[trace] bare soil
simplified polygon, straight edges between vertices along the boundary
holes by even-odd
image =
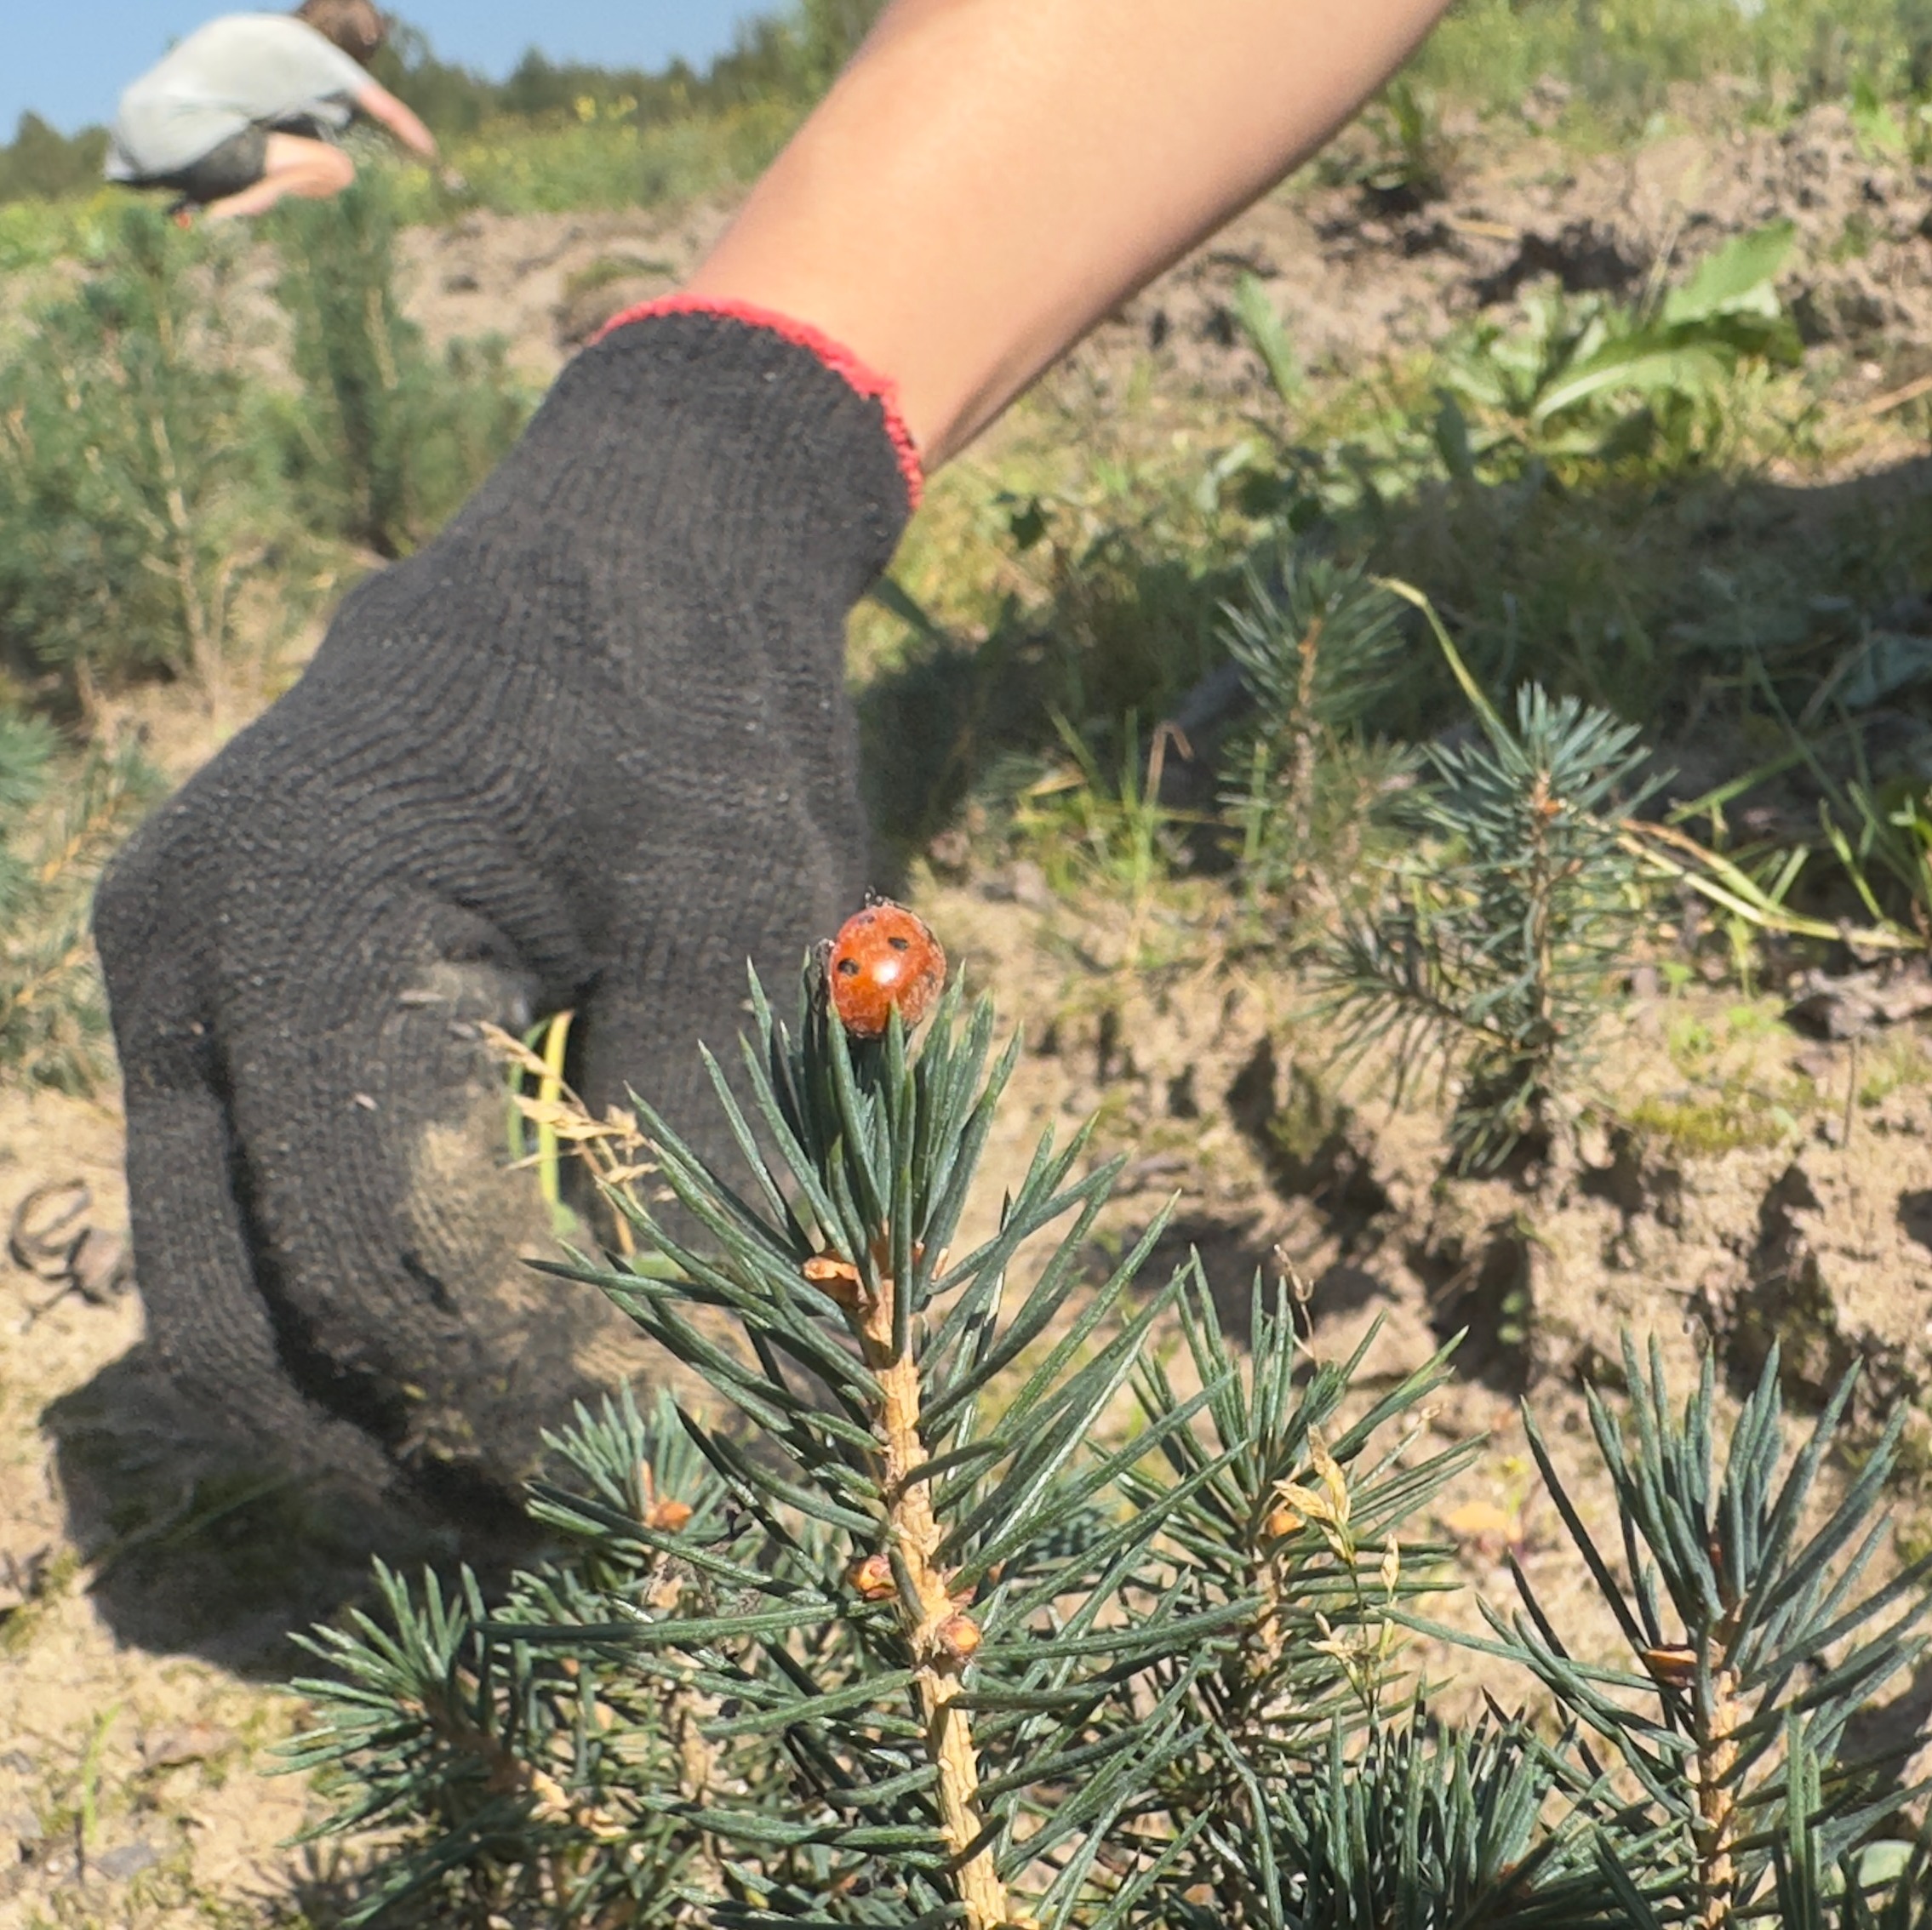
[[[1152,1275],[1198,1248],[1232,1330],[1243,1329],[1252,1279],[1289,1273],[1306,1286],[1312,1347],[1340,1355],[1374,1329],[1364,1371],[1386,1383],[1466,1328],[1457,1377],[1429,1419],[1438,1438],[1488,1433],[1484,1457],[1436,1511],[1435,1527],[1463,1546],[1475,1592],[1506,1609],[1512,1553],[1583,1651],[1608,1653],[1610,1642],[1529,1460],[1518,1402],[1528,1396],[1589,1522],[1605,1524],[1579,1384],[1618,1378],[1620,1331],[1654,1333],[1681,1385],[1711,1350],[1732,1390],[1748,1383],[1776,1334],[1800,1409],[1852,1362],[1866,1368],[1855,1422],[1866,1436],[1900,1402],[1921,1409],[1932,1379],[1932,1062],[1910,998],[1879,986],[1850,1037],[1802,1037],[1769,1005],[1696,983],[1669,994],[1641,973],[1608,1031],[1602,1082],[1616,1112],[1678,1108],[1679,1133],[1603,1132],[1542,1168],[1478,1182],[1446,1175],[1438,1105],[1391,1106],[1369,1079],[1343,1086],[1293,983],[1243,958],[1209,887],[1194,888],[1131,920],[1120,905],[1056,900],[1034,871],[965,854],[943,884],[920,871],[914,896],[957,960],[1027,1038],[981,1200],[989,1215],[1042,1133],[1100,1116],[1096,1150],[1129,1162],[1096,1242],[1095,1266],[1172,1202]],[[280,1846],[314,1808],[301,1779],[265,1778],[273,1743],[298,1724],[285,1630],[357,1598],[366,1549],[308,1498],[197,1458],[141,1362],[139,1299],[102,1284],[94,1299],[0,1259],[0,1927],[325,1922],[346,1875]],[[1106,391],[1143,367],[1169,400],[1260,393],[1261,374],[1228,316],[1237,277],[1262,276],[1306,355],[1356,363],[1425,339],[1538,275],[1626,291],[1723,235],[1789,214],[1802,235],[1786,291],[1812,338],[1844,349],[1838,380],[1877,392],[1932,365],[1932,248],[1922,238],[1932,181],[1862,152],[1843,115],[1821,109],[1790,133],[1677,139],[1582,162],[1540,141],[1480,168],[1465,155],[1446,202],[1374,206],[1358,188],[1307,180],[1265,202],[1123,307],[1056,377]],[[709,206],[666,215],[468,219],[407,237],[414,311],[434,338],[501,332],[518,366],[543,379],[611,312],[675,285],[727,213]],[[0,1089],[0,1228],[36,1187],[81,1179],[103,1235],[125,1229],[115,1103]],[[176,698],[138,699],[169,769],[185,774],[223,730]],[[1912,1553],[1930,1539],[1917,1483],[1932,1445],[1916,1430],[1896,1538]],[[1904,1685],[1872,1721],[1917,1729],[1932,1707],[1932,1676]],[[1129,928],[1163,963],[1128,965]]]

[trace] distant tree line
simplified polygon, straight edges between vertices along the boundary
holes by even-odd
[[[90,127],[71,137],[63,134],[37,114],[28,111],[20,117],[13,142],[0,147],[0,202],[38,198],[52,199],[92,186],[100,178],[107,139],[106,129]]]
[[[731,48],[699,71],[680,59],[659,71],[553,62],[533,47],[501,83],[437,57],[422,31],[398,22],[374,67],[375,77],[407,101],[443,139],[460,135],[494,120],[542,121],[574,113],[586,99],[605,112],[620,110],[647,123],[717,111],[756,100],[813,99],[827,86],[875,18],[883,0],[800,0],[784,13],[746,22]],[[12,144],[0,146],[0,201],[56,197],[89,188],[99,180],[106,141],[106,129],[92,126],[67,137],[31,111],[21,115]]]

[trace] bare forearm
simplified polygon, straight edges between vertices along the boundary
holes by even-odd
[[[383,125],[395,138],[417,154],[433,160],[438,151],[436,141],[423,122],[405,103],[381,86],[372,83],[357,97],[356,105],[362,111]]]
[[[843,77],[762,181],[688,288],[694,294],[756,302],[815,324],[896,380],[904,413],[930,465],[961,447],[1055,357],[1123,298],[1317,148],[1418,43],[1447,0],[895,0]]]

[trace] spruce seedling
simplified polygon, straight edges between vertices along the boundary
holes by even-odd
[[[100,682],[137,671],[191,677],[216,705],[237,639],[241,591],[261,570],[276,540],[292,533],[254,416],[253,388],[242,366],[226,286],[234,260],[205,238],[179,234],[154,208],[131,207],[122,214],[106,265],[68,299],[41,306],[19,351],[0,369],[0,639],[61,678],[82,710]]]
[[[351,189],[329,201],[284,204],[276,215],[285,262],[277,295],[294,323],[293,362],[303,386],[300,401],[283,407],[283,465],[311,520],[389,558],[409,553],[437,530],[515,440],[532,406],[507,368],[500,340],[452,342],[438,358],[403,309],[396,267],[397,208],[387,174],[367,169]]]
[[[555,1438],[562,1471],[532,1493],[561,1550],[489,1607],[472,1579],[414,1589],[379,1571],[385,1613],[313,1639],[335,1674],[300,1684],[320,1718],[294,1757],[338,1778],[337,1830],[382,1824],[392,1833],[355,1921],[414,1901],[428,1916],[577,1924],[1195,1930],[1716,1930],[1770,1916],[1823,1930],[1925,1930],[1928,1848],[1882,1839],[1907,1796],[1847,1751],[1849,1714],[1922,1655],[1931,1556],[1869,1588],[1902,1421],[1895,1421],[1831,1508],[1811,1507],[1850,1383],[1783,1476],[1775,1362],[1740,1416],[1718,1475],[1711,1368],[1679,1420],[1629,1350],[1630,1423],[1591,1395],[1596,1441],[1621,1521],[1620,1562],[1592,1536],[1533,1423],[1529,1440],[1563,1525],[1625,1635],[1627,1662],[1580,1661],[1518,1573],[1523,1609],[1465,1642],[1526,1670],[1555,1707],[1445,1727],[1398,1646],[1443,1572],[1409,1526],[1474,1446],[1431,1444],[1424,1402],[1448,1373],[1447,1350],[1380,1389],[1365,1382],[1373,1333],[1339,1364],[1314,1359],[1289,1290],[1249,1296],[1245,1345],[1232,1345],[1197,1259],[1151,1293],[1135,1285],[1160,1221],[1096,1284],[1089,1261],[1112,1169],[1075,1176],[1086,1135],[1043,1143],[992,1227],[963,1236],[968,1199],[1015,1053],[992,1057],[993,1016],[949,991],[917,1048],[895,1014],[878,1040],[849,1039],[811,976],[795,1024],[779,1023],[757,987],[742,1098],[712,1068],[746,1179],[735,1186],[646,1105],[637,1120],[670,1202],[615,1184],[637,1257],[559,1270],[599,1284],[721,1398],[723,1417],[615,1401]]]
[[[287,1768],[319,1770],[343,1800],[307,1840],[401,1826],[350,1921],[364,1922],[413,1899],[459,1893],[483,1914],[538,1910],[563,1922],[675,1921],[677,1887],[697,1848],[694,1835],[657,1812],[657,1796],[686,1785],[696,1744],[689,1691],[677,1681],[633,1667],[597,1625],[648,1614],[678,1591],[665,1558],[607,1530],[613,1514],[636,1528],[715,1533],[723,1500],[722,1486],[690,1444],[666,1396],[642,1413],[626,1390],[550,1439],[560,1469],[532,1510],[578,1553],[517,1578],[506,1599],[489,1608],[467,1569],[450,1588],[429,1573],[417,1590],[378,1562],[374,1576],[384,1620],[353,1611],[346,1625],[294,1638],[337,1673],[294,1683],[324,1712],[321,1725],[289,1746]],[[530,1632],[579,1624],[585,1638],[566,1655],[534,1644]]]
[[[1188,1671],[1176,1660],[1155,1671],[1164,1681],[1188,1673],[1202,1723],[1198,1744],[1163,1773],[1163,1805],[1175,1817],[1208,1819],[1180,1859],[1175,1885],[1213,1892],[1223,1920],[1279,1923],[1297,1864],[1295,1839],[1282,1836],[1281,1791],[1347,1740],[1375,1733],[1400,1694],[1395,1606],[1438,1586],[1448,1549],[1401,1539],[1402,1528],[1480,1448],[1472,1441],[1419,1454],[1422,1406],[1449,1376],[1447,1346],[1378,1398],[1351,1413],[1349,1399],[1377,1333],[1373,1327],[1345,1362],[1314,1361],[1296,1328],[1303,1312],[1283,1282],[1269,1298],[1257,1280],[1249,1302],[1246,1348],[1230,1346],[1197,1265],[1175,1305],[1188,1367],[1211,1394],[1200,1427],[1166,1435],[1152,1466],[1128,1470],[1123,1489],[1135,1507],[1162,1510],[1176,1567],[1206,1602],[1248,1606],[1237,1635],[1207,1670]],[[1149,1424],[1181,1405],[1165,1366],[1151,1356],[1136,1376],[1135,1393]],[[1392,1442],[1383,1430],[1404,1423]]]
[[[1018,1045],[994,1059],[992,1011],[949,990],[915,1049],[896,1012],[879,1040],[854,1040],[832,1014],[815,967],[794,1025],[776,1020],[757,985],[741,1097],[712,1065],[746,1179],[734,1185],[644,1104],[637,1110],[650,1157],[677,1209],[613,1187],[638,1252],[634,1263],[572,1262],[721,1397],[723,1419],[660,1412],[654,1436],[592,1450],[562,1441],[575,1478],[534,1488],[534,1512],[575,1548],[487,1617],[468,1591],[461,1612],[382,1583],[392,1636],[371,1621],[318,1641],[354,1687],[303,1684],[323,1715],[300,1761],[335,1765],[354,1795],[337,1826],[409,1819],[412,1848],[384,1897],[452,1884],[475,1899],[592,1880],[638,1828],[649,1870],[679,1873],[638,1921],[1109,1927],[1137,1922],[1172,1881],[1224,1881],[1244,1825],[1180,1808],[1218,1790],[1260,1815],[1248,1793],[1339,1716],[1352,1735],[1379,1708],[1396,1604],[1425,1585],[1425,1551],[1398,1541],[1399,1524],[1466,1450],[1414,1457],[1385,1431],[1443,1378],[1442,1358],[1355,1413],[1349,1364],[1317,1369],[1298,1349],[1288,1300],[1255,1305],[1252,1353],[1226,1345],[1197,1264],[1149,1292],[1138,1280],[1164,1215],[1095,1283],[1090,1255],[1117,1162],[1076,1177],[1088,1135],[1043,1142],[992,1226],[962,1239],[976,1171]],[[1173,1385],[1150,1345],[1178,1324],[1197,1391]],[[558,1699],[595,1667],[602,1730]],[[611,1765],[636,1761],[659,1779],[623,1781]],[[668,1484],[672,1426],[687,1457]]]
[[[1718,1472],[1712,1357],[1679,1416],[1671,1412],[1660,1351],[1653,1341],[1647,1371],[1626,1335],[1623,1364],[1631,1400],[1627,1431],[1593,1388],[1588,1394],[1591,1424],[1614,1489],[1620,1528],[1621,1574],[1583,1521],[1533,1419],[1527,1420],[1530,1448],[1558,1509],[1629,1650],[1622,1666],[1587,1664],[1572,1656],[1518,1565],[1512,1564],[1523,1611],[1507,1619],[1484,1603],[1484,1613],[1575,1722],[1608,1742],[1640,1790],[1655,1826],[1676,1836],[1683,1907],[1700,1930],[1715,1930],[1763,1914],[1774,1886],[1788,1900],[1803,1892],[1816,1908],[1841,1860],[1902,1808],[1912,1792],[1884,1781],[1895,1762],[1847,1754],[1847,1723],[1894,1676],[1924,1655],[1932,1556],[1921,1557],[1880,1586],[1862,1585],[1890,1527],[1880,1505],[1908,1417],[1896,1411],[1836,1505],[1811,1527],[1813,1493],[1859,1379],[1855,1368],[1840,1384],[1781,1480],[1783,1434],[1776,1349],[1739,1415]]]
[[[736,1553],[719,1555],[741,1592],[739,1621],[769,1638],[729,1666],[744,1712],[729,1731],[780,1733],[809,1766],[817,1815],[786,1817],[717,1799],[688,1818],[726,1844],[822,1847],[837,1884],[867,1870],[883,1905],[917,1916],[957,1909],[970,1930],[995,1930],[1023,1919],[1015,1887],[1033,1871],[1049,1916],[1065,1920],[1104,1841],[1157,1762],[1184,1747],[1191,1710],[1178,1693],[1110,1728],[1106,1714],[1153,1664],[1231,1626],[1229,1613],[1183,1600],[1149,1625],[1126,1602],[1165,1510],[1096,1516],[1095,1504],[1123,1472],[1186,1425],[1209,1396],[1185,1402],[1114,1453],[1083,1452],[1180,1289],[1177,1280],[1129,1307],[1125,1296],[1160,1227],[1153,1227],[1076,1311],[1079,1259],[1115,1168],[1072,1180],[1085,1133],[1060,1151],[1044,1142],[996,1232],[957,1259],[950,1252],[1015,1046],[987,1071],[993,1020],[985,1004],[963,1021],[955,990],[915,1056],[896,1016],[876,1044],[849,1040],[815,991],[792,1032],[752,990],[760,1048],[746,1052],[751,1116],[713,1065],[717,1093],[752,1176],[743,1194],[702,1162],[648,1105],[638,1109],[669,1186],[705,1243],[630,1202],[637,1236],[680,1270],[675,1281],[580,1269],[760,1430],[765,1452],[750,1454],[722,1430],[686,1422],[742,1512],[743,1533],[789,1557],[775,1573]],[[658,1650],[721,1662],[725,1625],[701,1617],[654,1622],[635,1639]],[[1026,1241],[1071,1214],[1026,1302],[1005,1314],[1006,1273]],[[840,1635],[820,1670],[803,1669],[776,1637],[811,1628]],[[751,1358],[727,1351],[694,1314],[708,1306],[737,1324]],[[1042,1788],[1076,1761],[1090,1767],[1076,1798],[1046,1802]],[[992,1413],[989,1390],[1038,1348],[1040,1359]],[[815,1561],[787,1519],[800,1516],[822,1527]]]
[[[1398,679],[1406,654],[1400,601],[1362,570],[1289,548],[1270,571],[1249,563],[1242,601],[1225,605],[1224,639],[1255,707],[1255,727],[1243,734],[1226,762],[1224,800],[1240,833],[1239,870],[1249,894],[1300,911],[1318,882],[1344,899],[1373,839],[1377,813],[1409,779],[1418,762],[1413,751],[1365,735],[1368,718]]]
[[[1481,738],[1465,745],[1432,745],[1426,751],[1435,780],[1418,793],[1414,812],[1427,845],[1394,872],[1384,905],[1346,923],[1319,959],[1327,1010],[1350,1027],[1352,1057],[1391,1042],[1398,1084],[1429,1059],[1452,1065],[1460,1084],[1449,1133],[1463,1170],[1494,1168],[1527,1136],[1544,1137],[1583,1065],[1611,974],[1626,956],[1643,913],[1638,865],[1610,812],[1632,808],[1657,782],[1639,779],[1647,755],[1634,728],[1606,712],[1526,684],[1519,693],[1513,728],[1489,702],[1438,626],[1438,641],[1474,706]]]

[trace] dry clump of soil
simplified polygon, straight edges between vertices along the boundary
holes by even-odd
[[[1355,368],[1440,339],[1446,323],[1512,303],[1530,282],[1552,277],[1569,290],[1634,297],[1734,236],[1787,218],[1797,238],[1780,286],[1807,340],[1879,353],[1895,368],[1932,341],[1932,173],[1867,149],[1842,106],[1817,106],[1786,127],[1667,135],[1622,151],[1580,157],[1543,136],[1512,140],[1463,127],[1443,197],[1418,203],[1307,174],[1267,197],[1121,306],[1070,359],[1075,366],[1114,370],[1151,353],[1161,382],[1258,396],[1266,381],[1232,316],[1235,285],[1247,273],[1265,283],[1308,363]],[[403,241],[409,311],[434,340],[500,334],[519,368],[546,377],[617,311],[672,290],[714,242],[732,209],[715,200],[674,212],[560,215],[467,214],[444,226],[411,230]],[[1737,118],[1717,89],[1712,117]]]

